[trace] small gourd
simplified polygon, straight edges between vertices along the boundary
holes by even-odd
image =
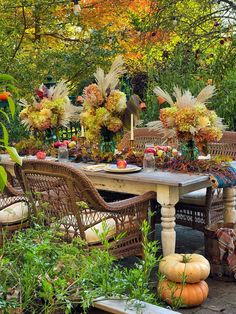
[[[180,283],[180,282],[195,283],[199,282],[206,279],[209,275],[210,271],[210,265],[208,261],[204,256],[197,254],[170,254],[162,259],[159,265],[159,269],[160,273],[164,275],[169,280]]]
[[[178,307],[191,307],[198,306],[204,302],[207,298],[209,290],[207,283],[205,281],[201,281],[197,283],[188,284],[184,283],[175,283],[168,280],[161,280],[158,285],[158,293],[163,301],[164,301],[171,305],[175,304],[176,301],[178,301]]]

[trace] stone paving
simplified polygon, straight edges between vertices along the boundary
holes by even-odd
[[[177,311],[183,314],[215,314],[219,313],[230,314],[236,314],[236,282],[225,282],[209,278],[206,280],[209,286],[209,294],[208,298],[205,303],[198,307],[189,309],[181,309]],[[204,254],[204,237],[202,232],[191,230],[193,229],[177,226],[176,229],[177,235],[177,239],[176,252],[181,253],[194,253]],[[157,239],[161,238],[160,237],[160,227],[157,228]]]
[[[198,307],[186,309],[180,309],[176,311],[182,314],[215,314],[219,313],[228,314],[236,314],[236,282],[225,282],[209,278],[206,280],[209,286],[209,295],[205,303]],[[176,228],[177,235],[176,252],[179,253],[195,253],[204,254],[204,236],[202,232],[197,231],[177,225]],[[136,258],[131,258],[123,260],[122,265],[128,267],[132,265],[137,261]],[[156,229],[156,237],[159,241],[161,230],[160,225],[158,225]],[[98,310],[94,311],[94,309],[91,314],[102,314],[105,313]],[[154,291],[156,288],[156,283],[153,287]],[[147,314],[144,310],[143,314]],[[153,313],[148,312],[148,314],[152,314]]]

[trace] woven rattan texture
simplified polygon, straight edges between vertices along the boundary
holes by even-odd
[[[182,225],[190,227],[198,230],[203,231],[204,227],[217,222],[223,219],[223,214],[224,206],[223,202],[222,191],[218,190],[213,190],[210,186],[206,192],[206,197],[204,205],[196,205],[179,202],[176,206],[176,223]],[[166,144],[163,131],[144,128],[138,128],[134,130],[134,150],[144,151],[145,145],[149,143],[156,145],[161,145]],[[209,153],[213,156],[229,156],[233,159],[236,159],[236,132],[225,131],[221,140],[220,143],[209,143]],[[127,148],[130,144],[130,133],[126,133],[121,142],[121,148]],[[161,218],[160,211],[157,205],[153,207],[157,210],[156,222],[161,223]],[[176,146],[176,142],[168,142],[168,145]]]
[[[22,201],[27,202],[28,202],[27,198],[19,192],[12,187],[10,183],[7,183],[7,184],[4,190],[0,195],[0,211],[8,206],[9,206]],[[24,228],[28,226],[28,221],[22,221],[22,222],[14,224],[8,224],[10,225],[0,223],[0,246],[2,246],[3,242],[3,240],[11,237],[13,232],[20,229]]]
[[[142,256],[142,246],[141,242],[142,238],[141,234],[140,227],[144,219],[146,219],[150,200],[156,198],[156,193],[150,192],[124,200],[111,203],[106,203],[84,173],[67,164],[44,161],[32,161],[26,160],[22,167],[16,166],[16,173],[26,193],[29,193],[31,202],[35,211],[43,210],[46,218],[46,223],[50,224],[56,221],[63,225],[64,232],[69,236],[73,232],[73,236],[79,236],[83,239],[86,239],[85,234],[86,230],[107,219],[114,219],[116,227],[116,236],[125,231],[125,235],[121,240],[115,241],[113,236],[111,240],[112,251],[118,258],[133,255]],[[101,246],[101,243],[97,243],[96,246]]]

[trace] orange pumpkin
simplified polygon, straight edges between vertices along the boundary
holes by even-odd
[[[207,283],[205,281],[201,281],[198,283],[189,284],[177,283],[168,280],[164,280],[159,282],[158,287],[158,292],[161,297],[161,299],[168,303],[168,304],[172,305],[176,299],[179,299],[180,303],[179,304],[180,307],[189,307],[198,306],[204,302],[207,298],[209,290]]]
[[[210,265],[207,259],[203,256],[199,254],[170,254],[162,259],[159,265],[159,269],[160,273],[164,275],[169,280],[176,282],[183,282],[183,275],[185,278],[185,282],[190,283],[195,283],[205,279],[209,276],[210,270]]]
[[[163,98],[164,97],[159,96],[157,98],[159,105],[161,105],[167,101]]]
[[[10,97],[11,95],[12,94],[6,91],[5,91],[1,93],[0,94],[0,100],[4,100],[3,101],[8,99],[9,95]]]

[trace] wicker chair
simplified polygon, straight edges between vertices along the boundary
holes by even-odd
[[[4,238],[10,238],[14,231],[24,228],[28,227],[29,223],[29,212],[28,201],[26,197],[25,197],[19,192],[12,187],[10,183],[7,183],[4,190],[0,195],[0,246],[2,246]]]
[[[176,206],[176,222],[179,224],[191,227],[198,230],[203,231],[205,226],[209,226],[211,224],[216,223],[223,219],[223,212],[224,208],[223,197],[222,189],[217,189],[215,190],[210,187],[209,188],[200,190],[186,194],[181,197],[180,202]],[[221,140],[219,143],[209,143],[209,152],[211,156],[228,156],[235,160],[236,160],[236,132],[229,131],[225,131]]]
[[[232,131],[224,131],[223,134],[223,136],[219,143],[210,143],[209,146],[209,152],[211,156],[228,156],[234,160],[236,160],[236,132]]]
[[[134,129],[134,145],[133,150],[138,151],[144,152],[145,146],[145,144],[164,145],[165,140],[164,136],[164,132],[160,130],[156,130],[148,128],[138,128]],[[120,150],[129,148],[130,146],[130,132],[126,132],[119,145]],[[168,142],[168,145],[173,145],[175,146],[176,144]]]
[[[101,242],[94,229],[102,230],[102,223],[104,219],[109,227],[109,232],[108,236],[111,243],[111,250],[114,255],[119,258],[129,256],[142,256],[142,235],[140,230],[140,226],[147,217],[148,208],[150,200],[156,197],[155,192],[150,192],[122,201],[110,203],[105,202],[86,175],[79,170],[70,165],[59,163],[43,161],[32,161],[28,160],[23,163],[22,167],[16,165],[15,170],[17,176],[20,180],[25,192],[28,193],[34,211],[41,209],[45,210],[46,223],[50,224],[56,220],[60,225],[61,230],[65,232],[66,238],[72,238],[79,235],[83,240],[87,241],[89,247],[101,247]],[[124,232],[125,236],[118,241],[114,241],[115,237]]]
[[[223,211],[224,209],[222,189],[214,190],[211,187],[188,193],[182,196],[176,206],[176,223],[182,225],[190,227],[198,230],[203,231],[204,227],[223,219]],[[134,150],[144,151],[145,144],[150,143],[157,145],[163,144],[164,138],[164,132],[145,128],[139,128],[134,130]],[[212,156],[219,155],[227,155],[236,160],[236,132],[224,131],[221,143],[211,143],[209,146],[209,151]],[[156,222],[160,222],[161,220],[159,204],[152,200],[152,211],[157,211]],[[121,141],[121,148],[127,148],[130,144],[130,133],[127,133]],[[173,146],[177,146],[175,142],[169,143],[168,144]]]

